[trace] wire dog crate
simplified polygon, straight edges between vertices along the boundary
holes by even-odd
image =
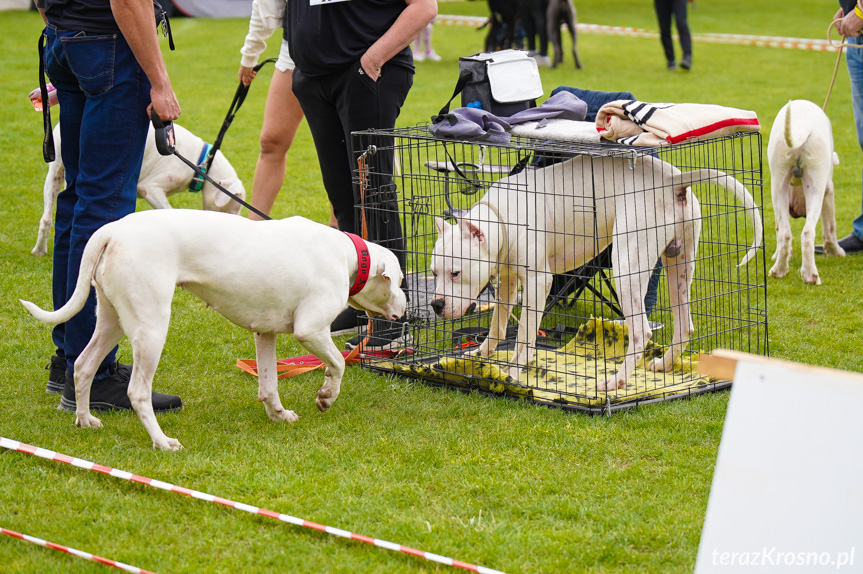
[[[754,245],[762,202],[761,135],[748,133],[653,148],[515,137],[507,145],[434,138],[425,125],[391,130],[374,130],[355,134],[355,149],[362,150],[357,173],[366,218],[379,221],[399,218],[404,240],[382,245],[404,250],[411,348],[391,359],[371,359],[364,364],[376,371],[418,378],[430,384],[519,398],[573,410],[608,413],[631,406],[719,390],[732,384],[697,375],[698,354],[720,348],[767,355],[766,266],[763,244]],[[642,354],[629,349],[629,328],[640,341],[653,332]],[[613,388],[628,364],[635,364],[619,388]],[[494,324],[494,306],[500,307],[499,323]],[[686,329],[687,308],[694,331]],[[752,199],[747,205],[740,183]],[[662,358],[675,359],[672,369]]]

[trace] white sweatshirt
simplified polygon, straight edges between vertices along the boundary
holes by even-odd
[[[266,48],[266,41],[276,29],[282,28],[286,5],[286,0],[253,0],[248,32],[241,50],[241,65],[247,67],[254,67],[258,62],[258,57]]]

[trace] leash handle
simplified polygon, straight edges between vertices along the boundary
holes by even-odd
[[[151,109],[150,116],[154,129],[155,144],[160,155],[165,156],[173,155],[175,151],[176,142],[172,121],[162,121],[159,117],[154,109]]]

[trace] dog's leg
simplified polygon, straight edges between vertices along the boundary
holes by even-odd
[[[771,194],[775,218],[775,227],[777,235],[777,246],[773,257],[774,263],[769,272],[772,277],[781,278],[786,275],[789,267],[792,247],[792,236],[789,216],[790,196],[791,192],[790,187],[791,172],[782,173],[771,173]]]
[[[50,163],[48,173],[43,188],[43,211],[40,219],[37,240],[35,245],[31,252],[34,256],[44,256],[47,252],[48,237],[51,229],[54,203],[64,183],[65,175],[65,170],[60,155],[59,144],[56,147],[56,157],[55,161]]]
[[[501,341],[505,339],[509,318],[517,297],[518,277],[513,274],[501,277],[497,292],[498,298],[493,305],[493,312],[488,335],[478,349],[467,354],[484,358],[490,357]]]
[[[328,410],[340,395],[340,387],[345,368],[345,360],[333,342],[328,330],[329,320],[325,325],[321,326],[316,323],[308,327],[304,326],[301,320],[297,318],[294,325],[294,335],[298,342],[323,362],[325,366],[325,376],[324,383],[318,391],[316,398],[316,405],[321,412]]]
[[[697,213],[686,224],[683,238],[681,239],[682,249],[678,257],[673,258],[664,253],[662,257],[667,276],[669,297],[673,318],[673,341],[662,358],[655,359],[646,366],[649,371],[670,371],[687,346],[694,329],[691,317],[690,301],[691,285],[694,275],[698,241],[700,236],[701,220],[700,208],[694,195],[691,194],[693,207]]]
[[[171,209],[172,207],[167,198],[165,190],[155,187],[151,187],[145,189],[139,186],[138,191],[139,195],[145,199],[154,209]]]
[[[97,289],[98,302],[96,312],[96,323],[92,337],[85,348],[76,359],[74,372],[76,403],[76,426],[83,428],[98,428],[102,426],[101,420],[90,413],[90,398],[92,382],[98,368],[102,361],[108,353],[120,340],[123,333],[116,310],[103,294]]]
[[[577,51],[577,32],[576,28],[577,24],[577,16],[575,7],[571,0],[568,0],[567,17],[567,25],[570,32],[572,43],[572,53],[576,69],[581,69],[582,67]]]
[[[536,342],[537,333],[551,286],[553,275],[549,270],[537,271],[528,270],[523,285],[523,295],[522,313],[519,325],[516,345],[510,365],[507,373],[517,380],[523,368],[527,367],[533,358]]]
[[[274,421],[282,421],[295,422],[300,419],[293,411],[285,410],[281,403],[278,391],[276,348],[276,334],[271,332],[267,333],[256,333],[254,335],[256,351],[256,361],[258,373],[259,387],[258,400],[264,403],[265,409],[269,418]]]
[[[564,0],[550,0],[547,10],[546,24],[547,28],[548,39],[553,48],[553,56],[550,67],[554,68],[562,62],[562,40],[560,30],[561,21],[560,18],[560,2]]]
[[[812,172],[812,169],[803,172],[802,182],[806,204],[806,220],[801,235],[801,245],[802,263],[800,273],[805,282],[815,285],[820,285],[821,283],[815,262],[814,247],[817,225],[820,218],[823,204],[824,194],[827,187],[827,181],[826,174]]]
[[[846,255],[844,249],[838,245],[837,238],[837,230],[835,218],[835,196],[834,185],[831,177],[826,184],[821,221],[822,225],[822,235],[826,254],[842,257]]]
[[[624,361],[617,373],[598,383],[597,390],[602,391],[623,388],[637,365],[642,359],[643,352],[652,334],[646,314],[644,302],[651,273],[659,257],[659,248],[656,235],[645,231],[633,232],[626,229],[616,230],[614,234],[614,248],[612,252],[612,265],[619,296],[620,305],[628,327],[629,341]]]

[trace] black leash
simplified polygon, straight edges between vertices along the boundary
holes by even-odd
[[[176,142],[172,122],[168,121],[164,122],[160,119],[154,109],[151,112],[151,119],[154,129],[154,134],[156,146],[159,153],[164,156],[174,155],[193,170],[196,174],[212,184],[219,190],[227,195],[235,201],[266,220],[273,219],[223,187],[212,179],[206,172],[195,164],[184,157],[176,151]]]
[[[215,155],[220,148],[224,137],[233,120],[243,103],[251,87],[251,83],[247,86],[240,82],[219,133],[216,139],[208,151],[205,158],[201,163],[200,170],[195,170],[200,179],[202,177],[201,171],[208,173],[214,159]],[[256,65],[253,70],[256,74],[266,63],[275,63],[278,58],[269,58]]]

